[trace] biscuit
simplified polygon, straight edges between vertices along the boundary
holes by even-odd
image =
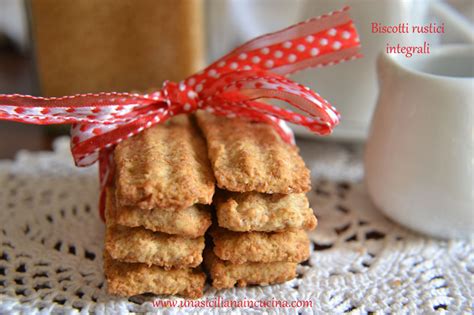
[[[279,194],[244,193],[232,193],[219,191],[215,199],[217,215],[218,225],[229,230],[241,232],[258,231],[264,232],[283,231],[291,229],[299,229],[312,230],[316,227],[317,221],[307,199],[306,195],[302,193],[285,195]]]
[[[134,206],[143,209],[155,209],[178,210],[187,208],[197,203],[204,204],[210,204],[214,193],[215,179],[207,155],[206,144],[200,133],[188,116],[180,115],[165,123],[154,126],[135,136],[125,140],[117,145],[114,154],[114,158],[116,166],[116,193],[118,204],[122,206]]]
[[[205,274],[198,269],[178,269],[166,270],[158,266],[153,266],[149,267],[144,264],[140,264],[126,263],[113,260],[107,253],[104,253],[104,271],[107,282],[107,289],[109,294],[117,295],[127,297],[139,294],[147,293],[160,294],[175,294],[191,298],[197,298],[202,296],[206,277]]]
[[[116,224],[129,227],[137,227],[141,226],[152,231],[178,235],[193,238],[203,236],[211,224],[211,214],[208,206],[200,205],[194,205],[183,210],[169,211],[156,209],[146,210],[135,207],[125,206],[119,206],[118,209],[115,200],[115,190],[109,186],[106,195],[106,218],[107,224],[114,225]]]
[[[309,248],[310,242],[305,230],[292,230],[284,232],[271,233],[259,232],[245,232],[247,233],[229,231],[218,227],[212,227],[210,231],[214,245],[213,251],[220,259],[228,261],[234,264],[240,264],[248,262],[260,262],[265,263],[281,261],[292,262],[297,263],[308,259],[310,253]]]
[[[234,264],[221,260],[214,253],[211,249],[207,248],[204,252],[204,264],[212,279],[212,286],[218,289],[231,288],[236,284],[240,287],[244,287],[251,284],[266,285],[285,282],[296,277],[296,263],[288,262],[254,263]]]
[[[176,268],[188,268],[197,267],[202,261],[202,252],[204,249],[205,241],[203,236],[193,239],[151,231],[139,227],[135,228],[131,228],[119,226],[107,226],[106,231],[105,248],[113,259],[125,262],[136,263],[144,263],[147,265],[158,265],[165,269]]]
[[[306,192],[310,190],[310,173],[298,152],[297,147],[283,141],[271,125],[267,124],[254,122],[236,118],[217,117],[201,111],[197,113],[197,122],[203,132],[208,144],[208,153],[217,183],[219,188],[236,192],[246,192],[253,191],[272,194],[277,193],[285,194]]]

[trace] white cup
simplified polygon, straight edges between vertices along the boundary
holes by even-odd
[[[449,45],[439,47],[429,55],[418,56],[408,59],[400,55],[380,54],[377,67],[380,89],[377,106],[374,114],[366,149],[365,164],[366,180],[369,193],[376,206],[392,219],[412,229],[434,236],[445,238],[465,238],[474,236],[474,183],[473,174],[474,126],[473,122],[474,100],[474,46],[458,45]]]

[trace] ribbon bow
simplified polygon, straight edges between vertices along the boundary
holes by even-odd
[[[229,117],[242,117],[272,124],[285,141],[292,142],[292,134],[283,121],[301,125],[318,134],[329,134],[339,121],[339,113],[317,93],[302,85],[287,79],[285,75],[305,68],[330,65],[359,57],[360,44],[357,32],[346,8],[289,27],[280,31],[256,38],[239,47],[201,71],[177,83],[165,82],[161,90],[149,94],[127,93],[104,93],[45,98],[25,95],[0,95],[0,119],[35,124],[72,124],[71,151],[77,166],[88,166],[99,160],[99,171],[103,197],[104,187],[112,180],[112,151],[116,144],[174,116],[183,113],[190,113],[200,109]],[[258,101],[262,98],[282,100],[300,110],[302,114]],[[103,208],[103,200],[101,200],[101,215]]]

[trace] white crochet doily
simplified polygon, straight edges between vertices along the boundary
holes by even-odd
[[[313,300],[313,308],[235,309],[236,313],[280,312],[285,313],[396,313],[437,312],[472,313],[473,301],[474,245],[468,241],[438,241],[409,231],[389,221],[372,206],[360,181],[363,176],[360,147],[302,141],[302,153],[314,173],[313,191],[308,195],[319,219],[319,226],[311,235],[311,258],[298,267],[298,278],[283,284],[263,287],[235,288],[218,292],[207,285],[204,299],[222,298],[229,300]],[[96,168],[75,168],[70,156],[68,140],[64,137],[55,143],[55,151],[38,153],[20,152],[14,161],[0,161],[0,313],[79,313],[163,312],[150,303],[155,297],[143,296],[126,299],[107,296],[102,269],[102,256],[104,228],[96,209],[98,190]],[[168,313],[182,313],[186,310],[205,313],[232,310],[228,309],[167,308]]]

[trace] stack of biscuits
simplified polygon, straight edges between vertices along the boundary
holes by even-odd
[[[115,165],[115,186],[108,188],[106,206],[106,234],[104,258],[104,267],[107,280],[109,293],[124,296],[130,296],[147,292],[158,294],[176,294],[187,297],[195,298],[202,295],[206,276],[200,268],[205,244],[204,234],[211,224],[211,213],[208,205],[211,204],[215,188],[215,180],[207,157],[206,144],[189,117],[181,115],[164,124],[160,124],[124,141],[117,146],[114,153]]]
[[[284,142],[270,125],[238,119],[223,118],[200,112],[197,116],[197,122],[207,142],[209,157],[219,190],[214,198],[216,217],[209,233],[212,239],[212,245],[205,248],[204,263],[212,279],[212,285],[219,289],[250,284],[264,285],[283,282],[295,278],[297,264],[309,258],[309,240],[305,230],[314,229],[317,222],[305,194],[310,188],[310,174],[298,152],[297,148]]]
[[[305,230],[315,229],[316,219],[305,195],[310,188],[310,174],[298,152],[297,148],[283,141],[271,125],[234,118],[223,118],[199,111],[195,116],[180,115],[163,124],[159,124],[119,144],[114,151],[115,169],[115,184],[107,192],[104,264],[109,293],[124,296],[129,296],[149,292],[157,294],[174,294],[193,298],[201,296],[206,278],[201,267],[202,262],[211,279],[212,286],[220,289],[251,284],[262,285],[284,282],[295,277],[297,264],[309,258],[309,240]],[[207,244],[204,236],[208,230]]]

